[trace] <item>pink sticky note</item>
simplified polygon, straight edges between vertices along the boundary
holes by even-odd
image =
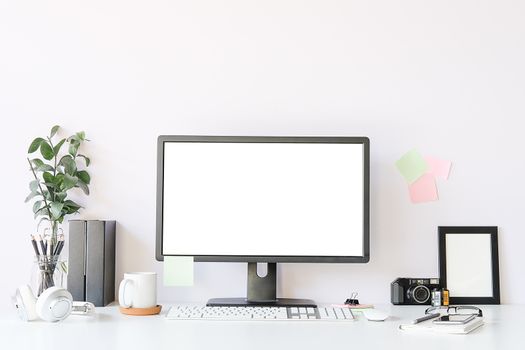
[[[434,201],[438,200],[438,195],[434,175],[426,173],[413,183],[409,185],[409,192],[412,203],[420,203],[425,202]]]
[[[451,161],[443,160],[435,157],[429,156],[425,156],[424,158],[427,163],[427,173],[432,175],[436,178],[440,178],[446,180],[448,179],[451,167]]]

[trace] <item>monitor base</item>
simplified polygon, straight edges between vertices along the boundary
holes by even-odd
[[[316,308],[317,306],[313,300],[305,299],[276,298],[276,300],[260,301],[250,301],[246,298],[213,298],[207,301],[206,306],[222,306],[227,307],[227,306],[250,307],[264,306],[285,307],[311,307]]]
[[[260,277],[257,271],[257,263],[249,262],[247,266],[247,298],[215,298],[211,299],[207,302],[207,306],[236,306],[249,307],[264,306],[287,307],[318,307],[313,300],[303,299],[277,298],[277,263],[267,263],[267,275]]]

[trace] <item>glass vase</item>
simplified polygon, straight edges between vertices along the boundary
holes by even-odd
[[[63,233],[57,220],[49,223],[49,227],[44,229],[44,233],[42,236],[39,234],[35,235],[36,241],[33,242],[33,247],[36,253],[31,276],[31,286],[34,292],[39,296],[47,289],[54,286],[65,288],[67,268],[66,260],[62,259],[61,255],[65,242]]]
[[[65,288],[65,283],[67,279],[67,265],[65,260],[58,255],[38,255],[36,257],[32,277],[32,287],[39,297],[47,288],[55,286]]]

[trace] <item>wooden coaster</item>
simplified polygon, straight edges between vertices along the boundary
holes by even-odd
[[[137,316],[140,316],[155,315],[159,314],[162,308],[162,306],[161,305],[157,305],[157,306],[149,308],[125,308],[120,306],[119,309],[122,314]]]

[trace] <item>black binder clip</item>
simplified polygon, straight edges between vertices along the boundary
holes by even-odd
[[[350,298],[346,299],[345,303],[343,304],[348,305],[359,305],[359,300],[357,299],[358,293],[356,292],[352,292]]]

